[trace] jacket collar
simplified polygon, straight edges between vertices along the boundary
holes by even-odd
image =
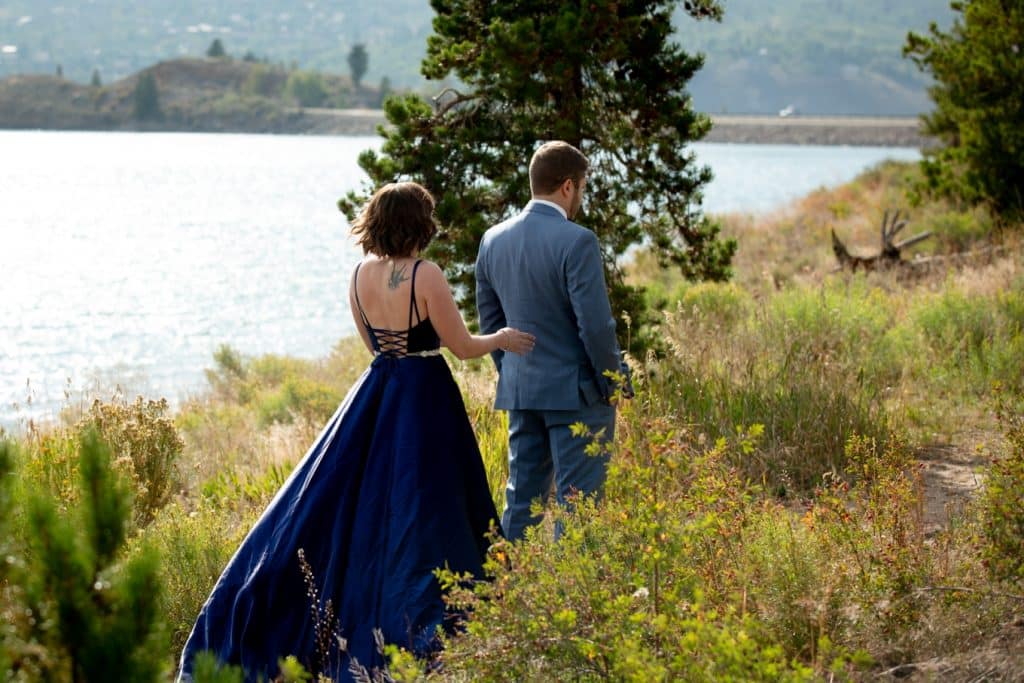
[[[524,209],[524,212],[537,212],[552,216],[560,216],[568,220],[567,214],[563,208],[551,202],[545,200],[531,199]]]

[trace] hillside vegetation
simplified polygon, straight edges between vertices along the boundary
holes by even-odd
[[[173,130],[271,132],[321,132],[325,120],[302,111],[304,107],[331,108],[379,104],[379,92],[373,88],[354,89],[348,77],[294,69],[256,62],[230,59],[182,58],[159,63],[109,85],[81,85],[70,80],[47,75],[22,75],[0,80],[0,128],[45,128],[87,130]],[[137,91],[141,79],[150,79],[156,91],[148,109],[140,112]],[[329,132],[345,132],[336,121],[330,121]],[[367,127],[361,124],[360,133]]]
[[[180,56],[204,54],[214,37],[221,38],[230,55],[241,58],[247,51],[273,62],[338,73],[348,73],[346,58],[354,43],[366,43],[370,60],[365,83],[378,84],[385,75],[397,86],[438,90],[426,85],[419,71],[433,14],[427,0],[384,0],[377,2],[294,3],[276,0],[247,3],[244,10],[225,4],[162,0],[127,4],[113,0],[96,0],[87,4],[47,0],[11,0],[0,6],[0,45],[16,46],[17,54],[0,54],[0,76],[29,72],[54,73],[59,63],[68,77],[85,84],[97,68],[106,81],[120,79],[155,62]],[[914,114],[928,109],[924,80],[899,54],[907,31],[924,31],[932,20],[947,26],[952,16],[946,1],[914,0],[894,5],[876,0],[866,3],[853,0],[781,0],[770,4],[753,0],[727,0],[722,24],[676,20],[682,45],[707,52],[707,66],[691,87],[697,108],[712,113],[773,113],[790,104],[805,113],[862,114]]]
[[[936,202],[912,207],[913,227],[934,230],[938,237],[915,248],[940,264],[909,279],[900,271],[852,275],[835,272],[827,234],[833,227],[853,247],[871,251],[882,209],[906,202],[904,188],[919,173],[914,166],[888,163],[841,187],[817,192],[770,216],[724,216],[724,230],[740,239],[736,280],[726,284],[688,284],[640,253],[629,271],[665,314],[657,329],[663,351],[633,360],[638,397],[622,404],[606,500],[561,516],[566,534],[553,544],[550,520],[521,544],[495,543],[489,568],[495,580],[472,587],[448,575],[454,604],[473,610],[466,633],[449,642],[442,669],[434,666],[428,680],[545,681],[1014,680],[1024,668],[1024,377],[1024,269],[1019,241],[988,242],[987,215]],[[96,495],[78,484],[82,467],[96,481],[96,433],[114,445],[113,468],[135,491],[127,540],[89,595],[111,585],[123,597],[123,567],[157,567],[151,595],[158,595],[163,649],[133,639],[134,653],[155,652],[169,672],[199,608],[227,559],[370,359],[357,339],[345,339],[325,360],[307,361],[271,355],[247,359],[225,346],[214,357],[209,390],[170,415],[165,402],[108,398],[82,413],[69,409],[55,426],[28,425],[0,457],[0,545],[4,545],[0,662],[24,681],[59,676],[83,640],[65,641],[70,619],[99,610],[89,637],[112,627],[119,612],[98,596],[58,613],[59,590],[33,578],[50,576],[29,529],[90,509]],[[506,471],[506,418],[491,409],[495,374],[488,360],[450,360],[474,425],[495,500],[500,502]],[[421,665],[395,651],[390,674],[396,681],[422,680]],[[25,500],[47,498],[47,519],[27,516]],[[238,678],[211,669],[196,682]],[[286,680],[303,680],[293,664]],[[975,258],[953,258],[967,248]]]

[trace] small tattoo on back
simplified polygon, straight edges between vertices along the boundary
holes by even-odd
[[[388,288],[391,290],[395,290],[400,286],[402,282],[409,280],[409,277],[405,275],[407,265],[403,265],[399,268],[396,264],[392,263],[392,270],[388,282]]]

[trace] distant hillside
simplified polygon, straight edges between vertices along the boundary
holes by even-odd
[[[184,56],[202,56],[214,38],[221,38],[230,55],[241,58],[246,52],[278,64],[348,74],[347,55],[354,43],[366,43],[370,59],[365,84],[376,85],[385,77],[398,86],[431,88],[418,73],[433,15],[428,0],[325,1],[255,0],[245,3],[209,3],[196,0],[90,0],[88,4],[54,0],[6,0],[0,7],[0,77],[27,72],[53,74],[60,64],[66,77],[86,84],[96,68],[104,81],[115,81],[158,61]],[[726,18],[722,24],[678,20],[680,42],[686,47],[707,52],[707,66],[691,86],[697,108],[713,113],[773,113],[791,104],[802,113],[870,114],[913,114],[928,108],[924,80],[899,53],[907,30],[925,30],[932,19],[946,26],[952,17],[946,0],[906,0],[898,4],[883,0],[725,0]]]
[[[898,3],[885,0],[725,0],[726,16],[722,23],[677,21],[679,40],[688,49],[706,54],[705,68],[695,77],[690,89],[698,108],[711,113],[774,113],[788,106],[804,114],[913,115],[931,108],[926,92],[928,82],[909,60],[902,58],[902,46],[909,31],[925,31],[932,20],[945,27],[953,20],[948,0],[907,0]]]
[[[385,74],[400,85],[419,81],[418,70],[433,15],[427,0],[330,1],[254,0],[233,3],[196,0],[92,0],[74,3],[67,0],[4,0],[0,5],[0,45],[17,46],[17,54],[0,54],[0,77],[29,71],[53,74],[60,63],[67,77],[86,83],[96,67],[105,81],[123,78],[158,61],[185,56],[203,56],[213,39],[220,37],[230,55],[241,58],[247,51],[276,63],[336,73],[348,73],[347,55],[354,43],[367,43],[370,59],[365,84],[376,85]]]
[[[347,78],[335,75],[291,70],[265,64],[226,59],[187,58],[162,62],[109,85],[96,87],[49,75],[32,74],[9,77],[0,81],[0,128],[39,128],[85,130],[162,130],[303,133],[371,132],[374,126],[362,115],[343,114],[326,117],[322,113],[332,107],[378,105],[380,97],[376,89],[363,88],[356,94]],[[141,78],[151,76],[156,85],[159,115],[139,120],[136,114],[136,86]],[[315,97],[312,107],[302,108],[296,96]]]

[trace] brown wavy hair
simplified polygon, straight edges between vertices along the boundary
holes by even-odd
[[[363,208],[351,227],[351,231],[364,251],[382,257],[403,257],[425,248],[436,233],[437,227],[433,215],[435,203],[430,193],[422,186],[414,182],[388,183],[378,189]]]

